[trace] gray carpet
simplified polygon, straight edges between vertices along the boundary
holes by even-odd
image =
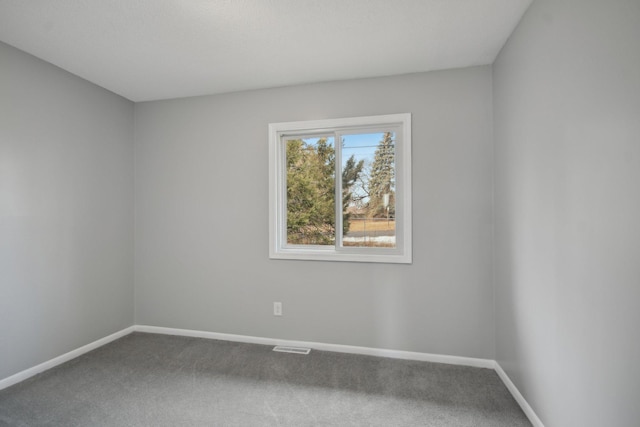
[[[272,352],[270,346],[140,333],[134,333],[0,392],[0,426],[448,426],[504,427],[532,426],[493,370],[318,351],[312,351],[308,356]]]

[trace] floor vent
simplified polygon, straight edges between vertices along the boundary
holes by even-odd
[[[296,347],[286,346],[275,346],[272,351],[281,352],[308,355],[312,349],[308,348]]]

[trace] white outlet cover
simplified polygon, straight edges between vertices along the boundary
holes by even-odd
[[[273,314],[276,316],[281,316],[282,314],[282,303],[280,302],[274,302],[273,307]]]

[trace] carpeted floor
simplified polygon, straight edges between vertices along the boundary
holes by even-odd
[[[493,370],[317,351],[312,351],[308,356],[273,352],[270,346],[150,334],[134,333],[0,392],[0,426],[385,426],[508,427],[531,426],[516,402]]]

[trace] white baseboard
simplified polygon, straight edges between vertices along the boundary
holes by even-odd
[[[539,418],[497,361],[486,359],[394,350],[356,346],[278,339],[221,333],[141,325],[134,325],[45,362],[0,380],[0,390],[25,380],[39,373],[52,368],[129,334],[134,331],[140,332],[213,339],[228,341],[278,346],[305,347],[323,351],[328,351],[384,357],[399,359],[421,361],[494,369],[534,427],[545,427]]]
[[[503,382],[510,392],[534,427],[544,427],[542,422],[514,384],[496,360],[494,369]]]
[[[495,361],[487,359],[474,358],[404,351],[335,344],[267,338],[250,336],[171,328],[140,325],[136,325],[134,330],[141,332],[204,338],[247,343],[270,345],[279,345],[295,347],[305,347],[317,350],[384,357],[399,359],[431,362],[494,369]]]
[[[135,330],[133,326],[127,328],[103,338],[100,339],[45,362],[17,373],[9,377],[0,380],[0,390],[11,386],[27,379],[37,374],[66,362],[113,341],[124,336],[129,334]]]

